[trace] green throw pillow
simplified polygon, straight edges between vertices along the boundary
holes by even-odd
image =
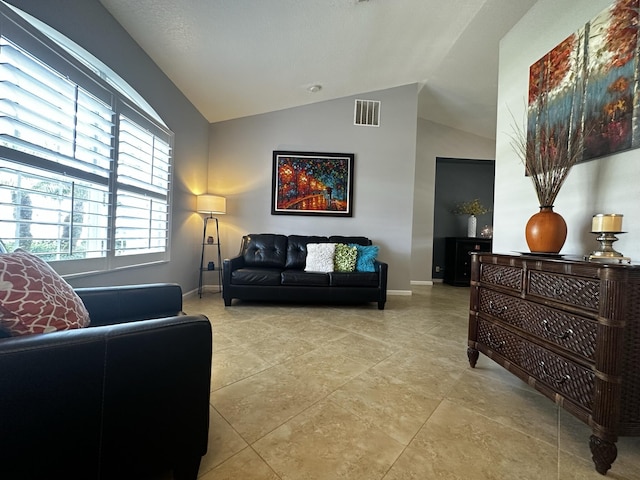
[[[340,272],[353,272],[356,266],[357,252],[357,247],[351,246],[344,244],[337,244],[336,246],[334,259],[335,271]]]

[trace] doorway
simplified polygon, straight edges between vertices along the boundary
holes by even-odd
[[[477,225],[477,232],[478,236],[484,225],[492,227],[493,221],[494,186],[495,176],[495,160],[444,158],[436,157],[435,195],[434,202],[434,226],[432,276],[434,280],[444,278],[445,255],[445,238],[450,237],[467,237],[467,216],[454,214],[453,211],[458,204],[478,199],[480,203],[491,210],[488,214],[478,216]]]

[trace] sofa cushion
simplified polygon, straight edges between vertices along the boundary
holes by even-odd
[[[0,326],[9,332],[12,336],[32,334],[86,327],[90,323],[89,314],[82,301],[70,285],[45,262],[38,257],[19,249],[12,253],[0,254]]]
[[[281,273],[282,285],[297,286],[329,286],[329,277],[327,273],[306,272],[299,270],[286,270]],[[295,293],[291,294],[295,296]]]
[[[235,285],[280,285],[281,281],[281,269],[275,268],[241,268],[231,272],[231,283]]]
[[[335,243],[309,243],[307,246],[307,254],[305,270],[307,272],[318,272],[325,273],[332,272],[334,268]]]
[[[355,245],[337,244],[336,247],[334,259],[334,270],[338,272],[352,272],[355,270],[357,257],[357,248]]]
[[[247,237],[247,241],[243,253],[244,261],[244,265],[248,267],[275,268],[284,268],[287,254],[287,238],[285,235],[271,234],[252,234]]]
[[[369,272],[333,272],[328,274],[329,278],[329,286],[340,287],[348,286],[355,287],[377,287],[379,284],[378,272]]]
[[[366,246],[373,244],[369,238],[361,236],[330,236],[328,241],[332,243],[354,244]]]
[[[379,247],[374,245],[368,246],[356,245],[358,252],[356,267],[356,272],[375,272],[375,267],[374,263],[378,255]]]
[[[307,244],[312,243],[328,243],[328,237],[316,236],[310,236],[288,235],[287,254],[285,268],[299,270],[304,270],[306,264],[307,248]]]

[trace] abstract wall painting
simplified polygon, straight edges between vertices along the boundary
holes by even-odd
[[[273,151],[273,160],[272,204],[271,211],[273,215],[279,214],[294,215],[314,215],[348,217],[353,216],[353,180],[354,154],[334,153],[321,153],[282,151]]]
[[[640,146],[640,101],[639,96],[640,69],[639,56],[640,46],[638,33],[640,0],[616,0],[613,4],[567,38],[530,67],[528,105],[528,136],[539,135],[542,131],[552,149],[555,141],[565,141],[580,137],[583,144],[582,160],[600,157]]]

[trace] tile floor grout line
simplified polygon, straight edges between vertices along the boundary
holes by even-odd
[[[558,406],[556,409],[556,416],[557,438],[557,476],[558,480],[561,480],[561,429],[560,431],[561,425],[561,414],[560,409]]]
[[[406,450],[410,447],[412,443],[426,425],[445,399],[446,398],[441,398],[437,405],[422,424],[417,430],[416,432],[409,441],[404,447],[402,451],[381,478],[383,480],[393,468],[401,457],[403,456]]]
[[[253,444],[249,444],[248,447],[249,448],[253,450],[259,458],[261,458],[264,463],[265,463],[278,479],[282,480],[282,476],[275,470],[273,466],[271,466],[269,462],[253,447]]]
[[[292,400],[278,401],[279,383],[274,384],[273,406],[277,408],[280,403],[288,408],[280,412],[296,411],[280,422],[281,414],[273,418],[280,424],[274,427],[262,416],[256,415],[255,408],[260,408],[261,396],[257,396],[237,412],[238,425],[250,431],[260,431],[266,427],[269,431],[250,443],[238,431],[218,410],[211,400],[211,407],[220,417],[219,422],[225,422],[229,429],[221,423],[223,433],[214,437],[223,443],[229,438],[229,446],[218,451],[230,457],[217,463],[216,467],[236,478],[246,480],[264,480],[268,478],[336,478],[337,468],[355,468],[349,476],[350,480],[362,480],[402,478],[411,473],[420,475],[424,472],[438,471],[442,474],[458,476],[472,465],[447,460],[446,450],[454,446],[450,441],[462,442],[459,448],[466,448],[465,452],[482,452],[482,448],[476,449],[465,436],[440,437],[448,428],[442,430],[436,425],[446,426],[449,421],[445,415],[450,415],[459,406],[469,411],[467,423],[471,426],[475,425],[473,418],[478,419],[478,425],[485,430],[494,443],[501,432],[516,440],[509,445],[502,445],[499,450],[492,450],[489,455],[474,457],[474,453],[468,458],[481,463],[485,475],[493,475],[497,478],[506,478],[510,468],[514,468],[523,479],[536,479],[544,470],[546,477],[560,479],[562,474],[570,474],[577,478],[592,478],[590,474],[595,473],[587,449],[582,441],[588,427],[568,416],[566,423],[557,405],[553,413],[534,402],[529,395],[520,395],[519,391],[529,392],[525,385],[519,386],[511,382],[509,378],[488,358],[482,358],[493,367],[470,370],[464,358],[464,349],[460,355],[451,353],[451,349],[462,349],[466,347],[466,325],[468,321],[468,289],[462,290],[443,285],[416,288],[417,293],[411,297],[391,297],[384,312],[358,310],[346,308],[292,309],[285,306],[274,308],[265,308],[261,305],[247,305],[225,308],[219,300],[203,302],[196,299],[188,304],[186,311],[204,310],[205,314],[215,320],[215,325],[224,325],[224,330],[230,334],[229,338],[220,333],[221,344],[234,349],[251,342],[252,324],[261,325],[269,324],[273,329],[274,339],[282,332],[288,335],[287,328],[291,326],[291,339],[310,342],[313,349],[285,360],[278,359],[283,354],[265,345],[259,356],[249,347],[229,357],[212,372],[221,379],[225,376],[233,381],[210,392],[212,397],[226,387],[231,387],[241,381],[247,381],[246,386],[234,388],[224,400],[223,406],[241,400],[246,394],[255,395],[254,387],[259,387],[263,381],[258,375],[263,375],[266,382],[277,380],[268,373],[286,364],[295,365],[301,356],[327,348],[342,348],[342,359],[332,363],[330,352],[317,357],[318,381],[306,376],[304,367],[296,369],[297,376],[290,394]],[[380,434],[381,446],[387,446],[387,451],[365,448],[366,456],[358,459],[343,457],[336,449],[337,455],[319,459],[314,456],[315,442],[329,441],[329,444],[319,443],[318,448],[327,448],[334,441],[333,437],[329,438],[316,437],[313,431],[309,431],[301,438],[302,430],[295,433],[297,423],[290,423],[302,414],[299,420],[320,421],[320,413],[311,410],[322,402],[332,405],[327,412],[335,412],[345,421],[344,426],[348,429],[349,422],[367,422],[385,435]],[[405,417],[404,408],[421,399],[401,384],[397,388],[383,380],[376,380],[370,375],[377,375],[376,369],[387,363],[378,373],[392,377],[396,375],[409,385],[416,385],[417,391],[439,393],[439,397],[423,409],[425,413],[434,405],[422,423],[413,421],[423,416],[411,414]],[[277,474],[272,466],[256,450],[256,443],[288,423],[294,431],[286,434],[287,440],[302,446],[296,447],[296,458],[280,463],[293,453],[282,443],[284,431],[262,445],[262,453],[266,453],[281,469],[282,477]],[[618,443],[627,441],[624,462],[618,459],[611,472],[621,473],[618,478],[632,479],[627,472],[640,464],[634,449],[640,452],[635,446],[640,444],[630,437],[622,437]],[[496,382],[500,385],[495,394],[506,395],[505,403],[506,409],[491,408],[490,402],[494,395],[489,389]],[[509,459],[498,452],[503,448],[509,448],[508,452],[522,452],[517,466],[507,462],[502,466],[500,459]],[[259,464],[265,465],[265,470],[255,476],[240,474],[233,476],[235,472],[245,471],[247,459],[259,468]],[[370,463],[377,456],[386,458],[383,463],[378,463],[382,468],[374,475],[375,469],[363,462],[368,458]],[[547,457],[537,457],[517,448],[526,445],[532,445],[532,440],[537,442],[531,452],[539,452]],[[493,419],[504,415],[505,422],[513,414],[522,417],[522,421],[506,424]],[[394,440],[394,444],[388,443],[382,438],[391,438],[387,432],[397,432],[402,441]],[[528,430],[526,425],[533,425],[539,419],[544,423],[543,429]],[[298,396],[297,384],[309,391],[303,398]],[[556,443],[550,447],[545,439],[550,439],[553,432],[556,436]],[[234,330],[233,323],[243,321],[242,331]],[[404,423],[402,429],[398,429],[400,418],[406,418],[411,423]],[[437,380],[437,390],[429,387],[431,379]],[[355,440],[346,433],[344,439],[349,445]],[[313,319],[313,329],[305,327],[305,322],[310,324],[309,316]],[[258,371],[252,371],[253,366],[263,364]],[[346,386],[359,378],[363,378],[351,387]],[[488,396],[475,399],[476,395],[482,395],[485,390]],[[298,352],[293,344],[287,351]],[[319,333],[317,339],[310,341],[315,332]],[[382,358],[376,357],[381,349],[384,353]],[[438,412],[442,413],[434,423],[434,416]],[[373,357],[374,362],[368,363],[367,356]],[[339,329],[341,333],[335,338],[335,329]],[[509,406],[510,398],[514,399],[513,407]],[[253,414],[245,419],[243,412]],[[332,417],[328,416],[325,420],[331,424]],[[245,456],[238,457],[238,452],[245,452]],[[451,402],[444,410],[445,400]],[[251,447],[251,456],[247,452],[247,446]],[[349,412],[342,418],[341,411]],[[483,410],[474,410],[474,404]],[[279,319],[271,324],[268,320]],[[357,354],[357,349],[362,349],[361,354]],[[282,371],[292,372],[285,367]],[[431,421],[433,426],[426,430]],[[357,402],[364,402],[360,408]],[[566,459],[560,459],[564,452]],[[367,441],[361,436],[359,441]],[[209,473],[208,478],[216,478]],[[474,377],[473,384],[468,382]],[[489,388],[483,388],[484,382]],[[467,385],[473,385],[471,391]],[[464,395],[468,397],[465,404]],[[339,391],[345,392],[336,396]],[[429,369],[430,373],[422,372]],[[454,376],[453,382],[449,376]],[[478,468],[474,462],[473,468]]]

